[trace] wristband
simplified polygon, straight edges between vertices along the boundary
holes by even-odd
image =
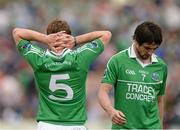
[[[75,36],[74,38],[74,45],[76,48],[77,45],[77,41]]]

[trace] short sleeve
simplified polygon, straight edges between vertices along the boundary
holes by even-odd
[[[86,70],[87,70],[92,62],[103,52],[104,48],[104,46],[101,40],[100,39],[96,39],[98,40],[95,40],[91,42],[84,45],[76,50],[77,54],[78,61],[80,66]]]
[[[45,52],[45,51],[40,48],[37,46],[32,45],[32,43],[26,40],[21,40],[18,45],[18,47],[17,45],[18,50],[22,56],[26,59],[31,66],[32,66],[33,70],[35,70],[39,68],[40,65],[41,67],[42,62],[42,58]]]
[[[112,57],[109,61],[108,60],[107,66],[105,70],[104,75],[102,81],[102,83],[107,83],[112,85],[116,85],[115,84],[117,81],[117,71],[115,62],[115,58]]]
[[[165,94],[166,84],[167,76],[168,70],[166,65],[163,70],[164,72],[163,79],[163,83],[162,83],[160,92],[157,94],[160,96]]]

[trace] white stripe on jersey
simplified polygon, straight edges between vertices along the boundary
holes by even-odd
[[[38,49],[32,46],[31,47],[30,51],[29,51],[25,54],[23,55],[28,55],[29,53],[33,53],[39,55],[40,57],[44,57],[43,56],[42,52]]]
[[[40,50],[32,46],[31,45],[31,50],[39,52],[42,52]]]
[[[129,83],[133,83],[146,84],[159,84],[163,83],[163,81],[153,82],[143,82],[133,81],[123,80],[119,80],[117,81]]]
[[[29,53],[33,53],[39,55],[41,57],[43,57],[43,55],[36,51],[29,51],[25,54],[23,55],[28,55]]]
[[[89,48],[84,48],[82,49],[81,49],[77,52],[83,52],[81,51],[87,50],[91,51],[95,53],[97,53],[97,52]]]

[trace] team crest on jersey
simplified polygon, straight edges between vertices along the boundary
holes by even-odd
[[[24,45],[23,44],[22,48],[28,51],[29,49],[30,51],[31,45],[32,44],[28,44],[28,43]]]
[[[152,75],[152,79],[155,81],[159,81],[159,74],[157,73],[153,73]]]
[[[91,48],[97,48],[98,46],[97,42],[93,41],[92,41],[90,45],[91,45]]]

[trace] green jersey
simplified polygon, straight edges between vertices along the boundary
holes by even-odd
[[[64,49],[62,53],[58,55],[48,50],[46,51],[39,47],[31,44],[30,42],[25,40],[21,40],[17,47],[19,51],[25,58],[32,67],[33,69],[39,96],[39,109],[37,117],[37,121],[42,121],[55,124],[76,125],[80,125],[84,124],[87,118],[86,113],[86,91],[85,84],[88,71],[90,64],[96,59],[98,55],[100,55],[104,48],[102,41],[99,38],[73,51],[69,49]]]
[[[120,128],[127,129],[155,129],[160,129],[161,127],[158,106],[158,96],[163,95],[165,92],[166,81],[167,75],[167,66],[160,58],[153,54],[151,58],[153,63],[144,65],[136,57],[133,47],[130,48],[119,53],[115,55],[109,60],[102,82],[110,84],[114,86],[114,94],[115,98],[114,105],[115,109],[122,111],[126,117],[127,123],[122,126],[114,124],[112,125],[112,129],[116,129]]]

